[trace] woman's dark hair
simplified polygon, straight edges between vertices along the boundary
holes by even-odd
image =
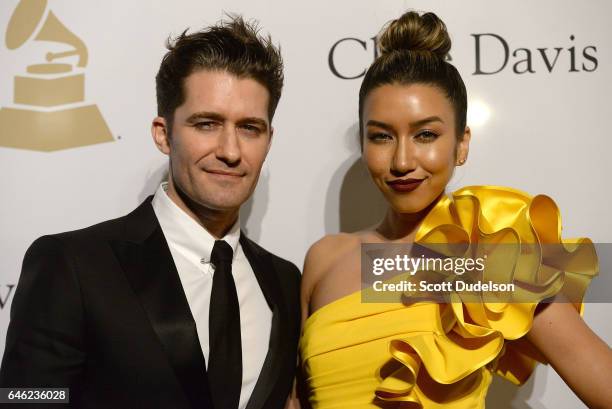
[[[360,134],[363,135],[363,128],[362,119],[364,102],[368,94],[377,87],[388,84],[408,85],[417,83],[435,86],[442,90],[454,108],[456,135],[461,138],[466,125],[467,101],[467,95],[464,83],[458,71],[453,65],[446,61],[451,47],[451,41],[444,22],[432,12],[420,15],[416,12],[409,11],[387,25],[378,37],[379,56],[367,70],[359,92],[359,114]]]
[[[263,37],[259,35],[256,23],[245,22],[240,16],[230,16],[230,20],[207,28],[199,32],[188,34],[186,30],[174,40],[168,39],[167,45],[168,51],[163,58],[156,79],[157,103],[158,115],[165,118],[169,132],[171,130],[174,112],[185,100],[184,80],[192,73],[199,70],[226,71],[240,78],[251,78],[263,85],[270,94],[268,109],[269,120],[271,121],[280,98],[283,84],[283,63],[279,48],[273,45],[269,36]]]

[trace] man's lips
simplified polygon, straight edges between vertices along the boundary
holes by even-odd
[[[386,182],[392,189],[398,192],[409,192],[414,190],[426,179],[418,179],[409,178],[405,179],[397,179],[391,180]]]
[[[223,170],[209,169],[204,169],[204,171],[211,174],[216,176],[227,177],[240,177],[244,176],[244,173],[228,171]]]

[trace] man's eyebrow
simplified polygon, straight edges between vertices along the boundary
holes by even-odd
[[[220,121],[224,121],[225,119],[220,113],[202,111],[200,112],[196,112],[189,116],[186,120],[186,122],[192,123],[202,119],[210,119]]]
[[[266,120],[262,118],[256,117],[249,117],[241,119],[237,122],[240,124],[256,124],[262,127],[265,132],[268,128],[268,124]]]

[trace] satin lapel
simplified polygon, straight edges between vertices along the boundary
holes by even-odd
[[[204,359],[199,342],[195,322],[192,315],[167,243],[149,201],[145,203],[129,216],[126,225],[126,234],[133,237],[127,241],[112,242],[111,245],[126,275],[148,318],[150,324],[161,344],[171,366],[191,403],[194,408],[212,408]]]
[[[273,314],[270,337],[269,348],[260,375],[245,409],[258,409],[263,408],[274,386],[278,381],[281,370],[280,366],[286,354],[286,350],[282,348],[283,323],[288,321],[288,313],[276,275],[275,269],[268,255],[262,252],[241,232],[240,243],[245,254],[254,272],[260,287]]]

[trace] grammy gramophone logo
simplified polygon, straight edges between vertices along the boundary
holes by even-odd
[[[17,49],[25,44],[28,40],[52,42],[68,45],[69,49],[58,52],[48,52],[45,56],[46,62],[27,65],[26,73],[14,76],[14,106],[0,108],[0,146],[40,151],[52,151],[112,141],[113,137],[97,106],[85,103],[85,78],[84,69],[87,65],[88,59],[87,49],[83,41],[64,26],[52,11],[47,10],[47,0],[21,0],[15,9],[8,25],[5,38],[6,47],[11,50]]]

